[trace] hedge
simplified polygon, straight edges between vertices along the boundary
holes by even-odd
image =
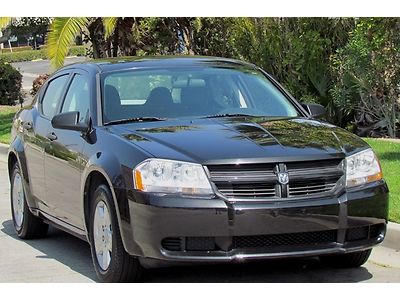
[[[22,100],[21,88],[22,84],[22,77],[21,73],[10,64],[2,63],[0,61],[0,105],[13,105]]]
[[[0,53],[5,53],[18,52],[32,50],[32,46],[21,46],[19,47],[13,47],[10,49],[11,48],[6,48],[0,49]],[[11,50],[12,48],[12,52]]]
[[[29,50],[17,52],[9,53],[0,53],[0,62],[11,63],[17,62],[28,61],[39,59],[48,59],[48,56],[47,51],[44,47],[44,49],[36,50]],[[86,54],[86,47],[84,46],[73,46],[75,47],[71,47],[68,53],[68,56],[85,56]]]

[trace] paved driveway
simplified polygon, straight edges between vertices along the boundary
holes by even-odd
[[[24,99],[24,104],[28,105],[32,99],[30,95],[30,91],[32,87],[32,84],[35,78],[36,78],[41,74],[50,74],[54,72],[54,68],[51,65],[49,60],[40,60],[38,61],[31,61],[12,63],[12,66],[18,69],[22,74],[22,89],[25,91],[26,95]],[[69,57],[65,59],[65,66],[73,63],[81,62],[87,59],[86,57]]]
[[[23,241],[17,238],[13,228],[9,203],[9,185],[5,155],[0,153],[0,282],[90,282],[96,280],[90,256],[90,250],[88,244],[52,227],[46,239]],[[374,250],[369,262],[359,269],[333,269],[323,266],[318,259],[277,260],[269,262],[231,265],[221,265],[194,267],[184,267],[154,270],[147,273],[144,280],[148,282],[400,282],[400,253],[394,250],[380,246]]]
[[[12,66],[19,69],[23,76],[23,80],[22,84],[24,89],[31,89],[33,80],[40,74],[51,74],[54,70],[51,65],[49,60],[41,60],[37,61],[31,61],[12,63]],[[87,58],[83,57],[70,57],[65,59],[65,65],[83,61]]]

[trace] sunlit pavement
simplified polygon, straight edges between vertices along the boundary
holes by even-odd
[[[51,228],[46,239],[23,241],[18,239],[13,228],[9,200],[9,185],[5,155],[0,152],[0,282],[92,282],[97,280],[91,261],[89,244],[61,231]],[[260,263],[167,268],[148,271],[143,280],[147,282],[400,282],[400,252],[386,247],[382,246],[375,248],[370,259],[363,267],[352,269],[332,269],[321,264],[318,259],[277,260]]]
[[[29,61],[12,63],[12,66],[19,70],[22,75],[22,88],[25,93],[24,101],[24,105],[28,105],[32,99],[30,95],[30,91],[32,87],[33,81],[41,74],[49,74],[53,73],[55,69],[51,65],[50,60],[40,60],[36,61]],[[67,65],[84,61],[88,58],[84,57],[67,57],[64,64]]]

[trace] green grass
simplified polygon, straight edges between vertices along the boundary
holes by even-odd
[[[390,192],[389,213],[389,220],[400,224],[400,155],[400,143],[393,142],[380,139],[372,139],[368,138],[364,140],[369,143],[378,156],[383,170],[384,179],[385,178],[389,187]]]
[[[0,106],[0,143],[9,144],[10,142],[10,134],[12,122],[13,118],[15,114],[19,109],[19,106]]]

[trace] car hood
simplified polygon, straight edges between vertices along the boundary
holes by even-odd
[[[325,122],[302,118],[280,119],[272,119],[253,117],[231,117],[227,118],[182,120],[133,123],[109,126],[107,130],[136,145],[154,157],[173,159],[203,163],[231,163],[287,161],[325,159],[342,157],[369,147],[366,143],[356,136],[342,129]]]

